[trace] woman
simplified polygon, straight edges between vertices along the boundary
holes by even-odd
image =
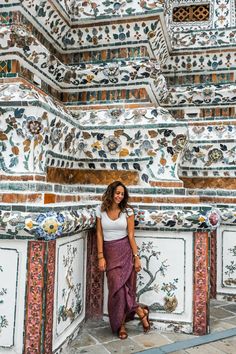
[[[125,326],[126,321],[134,318],[135,312],[142,322],[144,333],[150,331],[149,314],[149,310],[147,306],[142,307],[137,304],[135,299],[136,275],[141,269],[141,262],[138,254],[138,250],[134,236],[134,216],[133,209],[128,206],[128,191],[124,184],[119,181],[115,181],[108,186],[102,198],[102,204],[96,208],[97,222],[97,234],[98,266],[101,272],[106,271],[108,286],[108,310],[111,328],[114,333],[118,333],[119,339],[126,339],[128,336]]]

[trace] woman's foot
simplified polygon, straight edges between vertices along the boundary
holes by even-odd
[[[137,313],[142,323],[144,333],[147,333],[150,329],[149,312],[149,310],[148,306],[143,306],[145,307],[140,307],[137,309]]]
[[[127,339],[128,335],[126,329],[124,325],[121,325],[118,335],[118,337],[122,340],[123,340]]]

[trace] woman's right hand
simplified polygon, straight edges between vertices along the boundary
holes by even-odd
[[[104,272],[106,269],[106,262],[105,258],[102,258],[98,260],[98,265],[99,271]]]

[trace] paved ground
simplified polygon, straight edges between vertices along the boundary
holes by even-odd
[[[141,327],[135,326],[130,323],[128,329],[129,336],[127,340],[120,340],[115,336],[113,336],[107,323],[103,321],[87,322],[80,336],[74,340],[63,354],[88,354],[92,353],[97,354],[127,354],[141,352],[147,350],[146,354],[156,354],[167,353],[182,354],[186,353],[193,354],[236,354],[236,303],[222,302],[214,300],[211,303],[211,334],[208,336],[197,337],[192,335],[175,333],[151,331],[147,334],[142,333]],[[207,344],[197,345],[196,340],[202,342],[207,341]],[[218,338],[226,335],[225,339]]]

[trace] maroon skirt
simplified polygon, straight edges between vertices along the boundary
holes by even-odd
[[[110,323],[113,332],[116,333],[119,329],[123,321],[127,321],[133,319],[138,305],[136,302],[136,273],[134,269],[132,251],[128,237],[126,237],[121,239],[112,241],[104,241],[104,254],[106,261],[106,271],[108,287],[108,311]]]

